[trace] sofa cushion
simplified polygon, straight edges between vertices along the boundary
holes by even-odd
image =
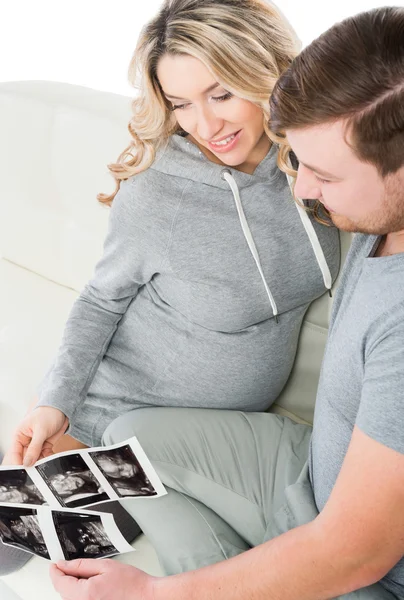
[[[2,137],[8,143],[0,143],[0,162],[1,166],[0,191],[1,218],[0,223],[0,255],[65,286],[80,290],[91,275],[94,264],[101,254],[107,226],[109,209],[97,203],[96,196],[98,192],[112,192],[115,184],[106,166],[115,160],[129,142],[127,129],[130,113],[130,99],[66,84],[35,86],[32,82],[0,83],[0,126]]]
[[[51,361],[59,345],[64,324],[77,293],[72,290],[54,283],[36,274],[2,259],[0,263],[0,334],[0,448],[4,453],[11,439],[12,432],[25,413],[34,395],[38,383]]]

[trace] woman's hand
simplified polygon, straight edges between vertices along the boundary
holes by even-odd
[[[27,467],[31,466],[38,460],[49,456],[53,454],[53,447],[67,429],[69,421],[62,411],[52,407],[39,407],[28,413],[15,431],[12,443],[3,460],[3,465],[23,465]]]
[[[50,567],[50,576],[55,589],[60,595],[63,600],[110,600],[115,597],[124,600],[154,600],[153,587],[155,578],[132,566],[119,563],[109,559],[98,560],[92,559],[78,559],[69,562],[61,561]]]

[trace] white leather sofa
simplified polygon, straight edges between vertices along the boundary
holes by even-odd
[[[67,84],[32,81],[0,84],[0,398],[0,450],[4,452],[10,441],[13,430],[25,413],[37,386],[59,344],[63,327],[74,299],[91,274],[94,264],[100,255],[107,224],[109,209],[99,205],[96,200],[97,192],[113,190],[113,182],[105,165],[115,160],[128,141],[127,125],[130,112],[130,98]],[[301,334],[298,354],[292,375],[274,410],[311,423],[320,365],[325,343],[331,300],[325,295],[308,310]],[[22,570],[2,578],[3,582],[23,600],[54,600],[58,598],[49,581],[47,561],[33,557]],[[155,553],[145,537],[141,536],[133,543],[137,551],[117,558],[154,574],[161,573]],[[350,242],[349,236],[342,236],[343,257]]]

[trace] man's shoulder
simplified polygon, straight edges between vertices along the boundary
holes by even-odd
[[[375,235],[360,233],[355,233],[352,237],[352,241],[348,255],[346,260],[356,260],[368,257],[372,252],[375,246],[378,242],[379,236]]]

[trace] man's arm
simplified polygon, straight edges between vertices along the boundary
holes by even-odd
[[[333,491],[322,513],[311,523],[294,529],[276,538],[227,561],[184,574],[161,578],[153,578],[135,568],[112,561],[81,560],[59,563],[51,568],[51,576],[56,589],[64,599],[85,600],[108,600],[119,590],[122,598],[130,600],[326,600],[372,584],[382,578],[398,561],[404,553],[404,455],[373,440],[356,427],[343,466]]]
[[[192,572],[155,580],[155,600],[247,600],[322,600],[335,597],[372,584],[380,579],[397,563],[404,553],[404,456],[372,439],[356,427],[341,471],[329,500],[324,509],[313,522],[290,531],[243,554],[224,562]]]
[[[367,354],[359,409],[351,441],[337,480],[327,503],[318,517],[309,524],[296,528],[270,541],[227,561],[195,571],[160,579],[149,578],[133,567],[126,573],[127,579],[123,580],[116,563],[103,565],[108,572],[104,577],[90,577],[84,585],[82,579],[73,580],[71,576],[81,577],[80,567],[70,564],[54,574],[59,590],[71,585],[74,600],[103,599],[113,595],[113,590],[119,588],[128,600],[234,600],[326,600],[372,584],[381,579],[404,555],[404,440],[402,430],[404,415],[402,392],[404,384],[404,346],[402,342],[404,334],[404,322],[392,323],[403,312],[390,311],[381,322],[384,329],[377,335]],[[84,593],[97,591],[89,596],[76,594],[80,585]],[[90,569],[90,564],[86,562],[83,568]],[[99,595],[98,588],[107,595]]]

